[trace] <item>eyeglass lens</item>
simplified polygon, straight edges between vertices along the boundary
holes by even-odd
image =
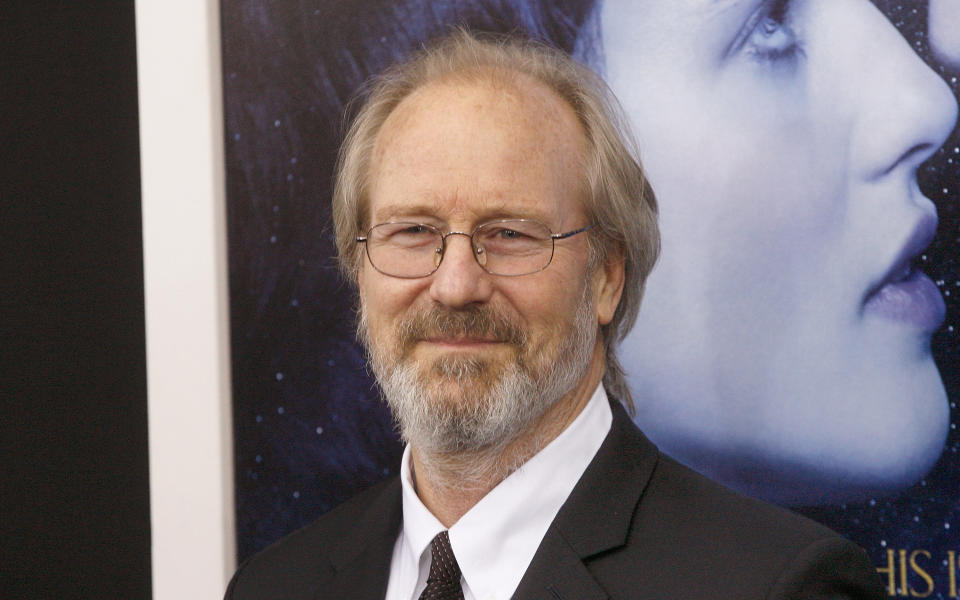
[[[491,274],[511,276],[530,274],[545,269],[552,259],[554,243],[550,229],[542,223],[530,220],[510,220],[485,223],[476,228],[471,237],[471,244],[476,261]],[[445,251],[445,238],[451,235],[466,235],[460,232],[452,232],[445,235],[432,226],[414,223],[388,223],[375,226],[369,230],[366,243],[368,256],[373,267],[386,275],[409,278],[428,276],[438,268]]]

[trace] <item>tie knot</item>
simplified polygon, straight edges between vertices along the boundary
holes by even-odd
[[[431,564],[426,588],[421,596],[421,600],[460,600],[464,598],[460,583],[461,571],[454,556],[449,539],[448,531],[444,531],[435,536],[431,543]]]

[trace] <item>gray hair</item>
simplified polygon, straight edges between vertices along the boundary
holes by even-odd
[[[469,82],[508,79],[519,74],[547,86],[573,109],[583,129],[588,148],[584,163],[588,194],[583,205],[595,226],[590,233],[591,264],[595,267],[611,257],[623,257],[625,274],[623,294],[611,322],[601,327],[606,358],[605,388],[633,414],[633,402],[615,347],[629,332],[637,318],[646,279],[660,253],[656,198],[640,164],[637,146],[622,109],[602,78],[561,51],[538,42],[507,36],[484,36],[459,29],[370,80],[360,96],[364,100],[345,137],[338,160],[332,206],[336,242],[343,272],[355,284],[363,253],[354,238],[368,226],[367,201],[369,167],[377,135],[389,115],[407,96],[425,85],[442,81]]]

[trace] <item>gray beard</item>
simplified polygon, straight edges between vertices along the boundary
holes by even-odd
[[[400,323],[400,347],[390,354],[374,342],[362,312],[358,331],[368,350],[369,362],[383,394],[398,424],[402,438],[421,452],[435,456],[466,455],[499,455],[504,448],[533,427],[549,408],[566,395],[581,381],[589,365],[596,339],[597,327],[588,285],[570,326],[558,326],[552,335],[562,341],[548,356],[538,356],[527,347],[526,336],[503,317],[484,307],[465,317],[462,312],[439,308],[432,314],[411,319],[412,323]],[[486,334],[492,331],[502,332],[518,349],[516,359],[497,371],[485,360],[472,357],[446,356],[429,365],[416,364],[407,356],[415,335],[420,335],[426,327],[432,332]],[[519,465],[500,465],[498,470],[511,472]],[[535,441],[534,453],[543,445]]]

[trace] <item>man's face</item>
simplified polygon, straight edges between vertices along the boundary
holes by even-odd
[[[372,366],[408,440],[416,446],[432,445],[436,450],[479,449],[515,435],[579,383],[596,351],[597,324],[608,321],[620,294],[610,294],[605,268],[590,270],[587,233],[557,242],[551,266],[541,272],[518,277],[493,276],[479,267],[466,236],[451,236],[438,271],[427,277],[403,280],[378,273],[365,258],[358,274],[362,315],[361,332],[370,352]],[[569,107],[541,85],[523,81],[518,85],[464,84],[429,84],[408,97],[390,115],[377,138],[372,162],[367,226],[388,222],[426,223],[444,231],[471,231],[479,224],[499,218],[527,218],[541,221],[555,232],[566,232],[589,224],[580,200],[583,188],[581,161],[586,143],[580,125]]]

